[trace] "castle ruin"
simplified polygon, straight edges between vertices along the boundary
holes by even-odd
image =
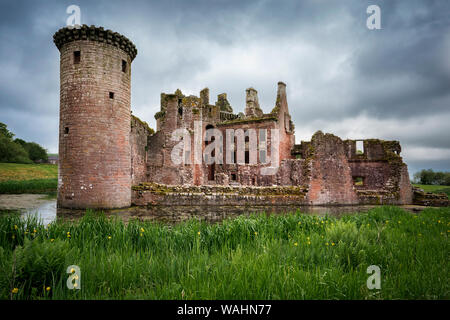
[[[310,140],[295,144],[294,126],[289,112],[285,84],[279,81],[274,107],[266,114],[259,104],[257,92],[253,87],[246,90],[246,105],[243,113],[235,113],[225,93],[218,95],[216,103],[211,103],[208,88],[203,89],[198,96],[186,96],[179,89],[173,93],[162,93],[160,111],[155,114],[157,125],[156,132],[149,128],[147,124],[131,114],[131,64],[137,54],[134,44],[123,35],[98,27],[85,25],[78,28],[63,28],[54,34],[54,42],[60,52],[60,104],[58,206],[66,208],[119,208],[134,205],[161,205],[175,203],[179,205],[203,204],[208,205],[235,205],[250,204],[273,205],[378,204],[412,204],[413,192],[406,165],[402,160],[400,142],[374,139],[356,140],[344,140],[334,135],[317,131]],[[231,158],[232,162],[195,163],[194,156],[196,146],[200,145],[202,153],[215,138],[203,138],[208,128],[220,132],[225,148],[221,156]],[[177,128],[190,138],[182,163],[173,163],[173,151],[181,141],[172,138]],[[268,158],[278,163],[273,174],[261,174],[261,170],[268,167]],[[275,160],[272,146],[275,131],[279,142]],[[243,140],[243,150],[238,152],[236,145],[237,138]],[[257,143],[258,151],[254,153],[249,146],[251,142]],[[200,138],[195,136],[195,130],[201,130]],[[249,134],[252,128],[257,134]],[[210,156],[218,156],[214,150]],[[231,137],[228,132],[237,133]]]

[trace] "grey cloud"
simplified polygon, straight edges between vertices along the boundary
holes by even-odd
[[[82,11],[82,23],[100,25],[126,35],[138,47],[138,55],[132,66],[132,111],[154,126],[153,114],[159,109],[159,93],[181,88],[194,94],[208,85],[213,103],[218,93],[227,92],[235,111],[244,110],[244,89],[252,85],[258,90],[262,107],[267,113],[274,105],[277,80],[287,82],[289,105],[299,136],[322,128],[314,125],[333,128],[364,115],[388,123],[396,120],[398,130],[393,127],[386,135],[399,139],[405,148],[420,146],[448,149],[450,92],[450,23],[448,16],[450,5],[449,1],[381,1],[366,0],[342,1],[276,1],[268,0],[242,1],[238,0],[222,1],[78,1]],[[0,121],[5,123],[20,137],[40,143],[52,151],[57,151],[59,76],[58,52],[52,42],[52,34],[65,24],[67,8],[73,1],[4,1],[0,3],[0,41],[4,44],[0,48]],[[383,30],[371,31],[366,28],[366,7],[371,4],[381,5]],[[413,159],[413,170],[431,166],[450,170],[448,160],[424,161]],[[339,128],[339,134],[344,137],[352,134],[356,125]],[[430,127],[422,128],[422,122]]]

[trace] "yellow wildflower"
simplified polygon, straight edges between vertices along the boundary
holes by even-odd
[[[109,239],[111,239],[111,236],[106,237]]]
[[[50,239],[51,242],[55,242],[54,241],[53,237],[52,239]]]
[[[331,246],[335,246],[335,243],[334,242],[330,243],[333,245]]]
[[[309,241],[306,243],[309,245],[312,243]]]
[[[201,233],[199,230],[197,234],[200,235]]]
[[[296,242],[295,241],[294,246],[298,246],[298,243]]]
[[[140,233],[141,238],[143,235],[143,233]]]
[[[18,226],[16,225],[14,225],[14,229],[17,230],[18,228]]]
[[[327,242],[324,244],[327,246],[330,244]]]
[[[17,294],[18,292],[18,288],[14,288],[12,291],[13,294]]]
[[[46,287],[46,290],[47,292],[51,290],[51,287]]]
[[[140,230],[142,233],[145,232],[144,228],[141,228]]]
[[[258,232],[254,232],[255,236],[258,235]]]

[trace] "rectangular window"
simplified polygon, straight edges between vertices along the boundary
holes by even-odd
[[[64,134],[68,134],[69,132],[69,127],[65,127],[64,132]]]
[[[122,60],[122,72],[125,72],[126,74],[127,70],[127,62],[124,60]]]
[[[110,99],[114,99],[114,92],[109,92],[109,97]]]
[[[354,176],[353,179],[354,185],[357,186],[363,186],[364,184],[364,178],[359,176]]]
[[[79,64],[80,62],[81,56],[81,52],[79,51],[74,51],[74,64]]]
[[[364,154],[364,141],[360,140],[357,140],[356,143],[356,154]]]
[[[237,180],[237,176],[236,173],[232,173],[231,175],[231,179],[232,181],[236,181]]]

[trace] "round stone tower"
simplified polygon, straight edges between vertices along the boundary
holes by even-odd
[[[62,28],[54,34],[54,42],[60,52],[60,108],[59,143],[58,207],[67,208],[118,208],[131,206],[131,173],[130,136],[131,112],[130,108],[131,88],[131,63],[137,54],[136,48],[132,42],[122,35],[99,27],[83,25],[79,28]]]

